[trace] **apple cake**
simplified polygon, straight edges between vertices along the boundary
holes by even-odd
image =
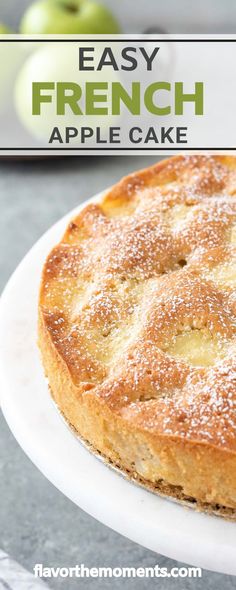
[[[61,241],[48,256],[43,270],[39,302],[39,344],[43,364],[53,398],[66,421],[91,449],[138,483],[158,493],[204,510],[235,519],[236,515],[236,184],[236,157],[201,155],[173,157],[126,177],[106,193],[100,202],[91,202],[71,221]]]

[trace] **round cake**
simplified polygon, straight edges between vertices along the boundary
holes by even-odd
[[[131,174],[107,192],[101,201],[88,204],[70,223],[61,241],[48,256],[43,270],[39,302],[39,344],[43,364],[52,396],[65,419],[78,435],[90,448],[137,482],[156,492],[201,509],[234,519],[236,515],[236,197],[236,157],[196,155],[170,158],[144,170]]]

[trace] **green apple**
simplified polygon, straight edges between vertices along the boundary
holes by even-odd
[[[38,0],[30,6],[23,17],[20,26],[20,32],[24,34],[115,34],[120,32],[119,26],[112,14],[104,5],[92,0]]]
[[[52,131],[53,127],[58,126],[62,128],[66,126],[89,126],[93,128],[99,126],[105,129],[116,122],[116,117],[108,115],[103,117],[98,115],[89,116],[83,115],[77,116],[68,108],[65,116],[57,116],[56,111],[56,98],[54,89],[52,92],[52,103],[42,104],[41,115],[37,116],[32,115],[32,86],[33,82],[74,82],[80,85],[83,90],[83,94],[79,103],[83,113],[85,108],[84,95],[84,90],[86,82],[117,82],[119,79],[119,72],[112,70],[106,72],[106,76],[101,70],[95,73],[92,71],[81,71],[76,67],[75,46],[73,42],[64,44],[60,44],[56,42],[49,44],[45,42],[42,47],[31,55],[25,62],[18,75],[16,80],[14,93],[15,109],[22,124],[32,136],[39,140],[48,141]],[[103,49],[103,44],[96,43],[95,56],[96,62],[100,59]],[[108,92],[109,101],[111,100],[110,91]]]
[[[22,42],[20,43],[12,43],[10,35],[11,31],[7,29],[8,33],[5,32],[7,28],[0,26],[0,35],[4,35],[5,39],[4,43],[0,42],[0,65],[1,63],[0,72],[0,113],[1,113],[8,109],[12,99],[16,76],[17,76],[24,62],[28,55],[32,50],[31,44]]]
[[[13,33],[8,26],[4,25],[6,24],[0,23],[0,34],[11,34]]]

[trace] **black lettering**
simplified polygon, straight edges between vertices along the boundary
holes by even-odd
[[[145,48],[141,47],[139,48],[147,64],[147,71],[151,71],[152,69],[152,64],[160,48],[161,47],[155,47],[153,51],[149,57],[148,55]]]
[[[97,71],[101,71],[104,66],[112,66],[113,70],[117,70],[116,71],[119,69],[115,59],[112,51],[110,47],[106,47],[103,52],[102,56],[99,62],[97,69]]]
[[[167,130],[165,127],[161,127],[161,143],[165,143],[166,141],[166,140],[170,143],[174,143],[174,141],[170,135],[174,128],[173,127],[169,127]]]
[[[94,47],[80,47],[79,50],[79,67],[80,71],[89,71],[94,70],[94,66],[85,66],[85,60],[90,62],[94,60],[94,58],[95,57],[86,55],[86,52],[94,52]]]
[[[124,65],[121,66],[121,69],[127,71],[132,71],[136,69],[137,67],[137,59],[129,54],[131,52],[137,53],[136,52],[136,48],[132,47],[124,47],[121,52],[122,58],[126,61],[130,62],[131,65],[130,66]]]
[[[130,129],[129,134],[129,138],[131,142],[135,144],[143,142],[142,141],[142,136],[140,136],[142,133],[142,129],[139,127],[134,127]],[[134,134],[136,134],[136,131],[139,135],[135,138]]]
[[[59,143],[63,143],[63,140],[58,127],[54,127],[51,135],[49,141],[49,143],[53,143],[55,141],[59,141]]]
[[[179,143],[187,143],[187,134],[188,128],[186,127],[177,127],[176,130],[176,142]]]

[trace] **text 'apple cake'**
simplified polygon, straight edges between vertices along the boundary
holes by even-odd
[[[69,225],[63,239],[49,254],[43,270],[39,306],[39,343],[44,367],[54,400],[67,421],[84,441],[135,480],[159,493],[232,518],[236,516],[236,189],[236,157],[200,155],[170,158],[122,180],[108,192],[100,202],[87,205]]]

